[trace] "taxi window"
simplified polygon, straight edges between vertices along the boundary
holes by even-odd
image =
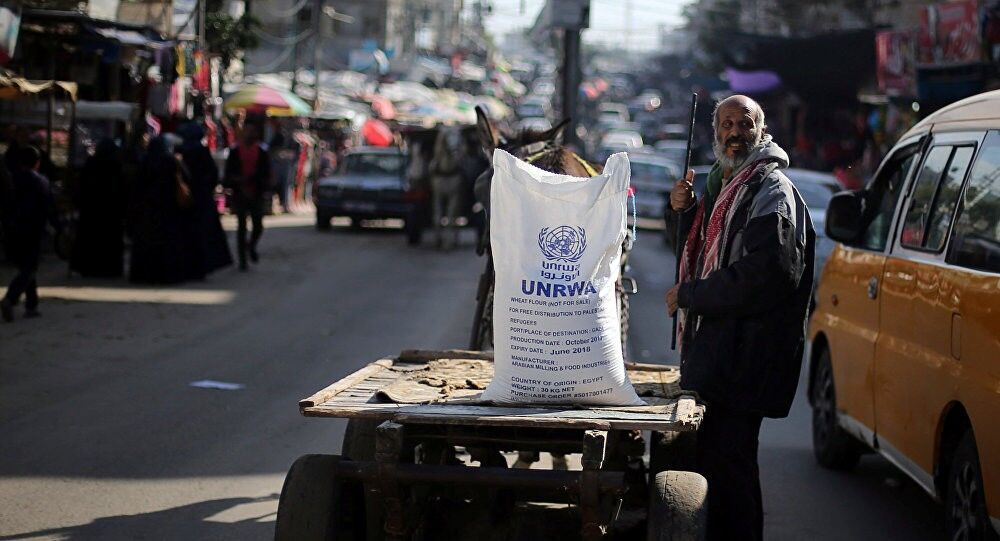
[[[983,147],[972,168],[968,183],[952,233],[949,262],[968,268],[992,272],[1000,272],[1000,132],[993,131],[988,134]]]
[[[930,149],[912,189],[912,195],[909,207],[905,215],[900,241],[903,246],[921,248],[923,244],[927,221],[935,193],[941,176],[947,166],[953,148],[949,146],[937,146]]]
[[[869,210],[864,218],[866,222],[865,230],[860,239],[859,245],[864,248],[879,251],[884,250],[889,235],[890,227],[904,182],[917,158],[918,145],[914,144],[898,150],[879,172],[867,188],[867,205]]]
[[[943,249],[957,204],[962,185],[974,153],[974,146],[962,146],[955,148],[945,176],[941,181],[929,220],[924,248],[938,253]]]

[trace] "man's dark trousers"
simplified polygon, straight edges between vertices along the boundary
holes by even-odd
[[[237,219],[237,243],[240,266],[246,266],[248,248],[251,253],[256,254],[256,249],[263,232],[263,211],[264,199],[259,197],[252,197],[240,196],[234,203]],[[247,239],[247,220],[248,216],[252,223],[252,229],[250,233],[249,246]]]
[[[757,459],[761,416],[709,404],[706,409],[706,414],[697,434],[697,470],[708,480],[708,541],[734,540],[749,541],[762,540],[763,520],[762,500]]]
[[[12,305],[17,305],[21,295],[25,294],[25,309],[29,312],[36,310],[38,305],[37,281],[36,276],[39,264],[40,254],[41,237],[36,238],[19,239],[12,242],[13,254],[13,260],[17,266],[18,272],[9,284],[5,297]]]

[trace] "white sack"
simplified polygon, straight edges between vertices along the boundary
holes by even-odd
[[[491,245],[496,273],[494,307],[495,374],[482,399],[503,403],[551,403],[608,405],[642,405],[624,371],[617,297],[614,289],[620,273],[621,246],[626,234],[626,203],[631,171],[626,153],[616,153],[609,158],[602,175],[590,179],[550,173],[522,161],[499,149],[493,155],[494,176],[491,185]]]

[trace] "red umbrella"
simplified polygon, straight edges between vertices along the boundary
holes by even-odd
[[[383,147],[392,145],[394,140],[392,131],[385,123],[377,119],[370,118],[364,122],[361,132],[368,145]]]

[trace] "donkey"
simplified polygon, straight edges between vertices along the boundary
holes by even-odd
[[[477,132],[483,152],[491,163],[493,152],[498,148],[549,172],[580,177],[590,177],[600,175],[604,165],[588,162],[572,151],[561,145],[562,133],[570,119],[566,119],[550,129],[544,131],[524,130],[512,135],[505,134],[495,127],[481,106],[476,106]],[[487,222],[477,249],[478,255],[483,255],[489,243],[489,196],[493,173],[492,165],[475,180],[474,194],[477,201],[487,209]],[[481,349],[481,344],[477,347],[473,338],[473,349]]]
[[[435,142],[433,156],[430,162],[430,171],[432,206],[432,217],[436,235],[436,242],[439,247],[444,247],[444,230],[446,226],[452,233],[452,247],[457,246],[459,241],[459,231],[457,220],[461,212],[462,199],[464,188],[463,171],[461,167],[461,161],[466,149],[464,140],[460,128],[453,126],[441,126]]]

